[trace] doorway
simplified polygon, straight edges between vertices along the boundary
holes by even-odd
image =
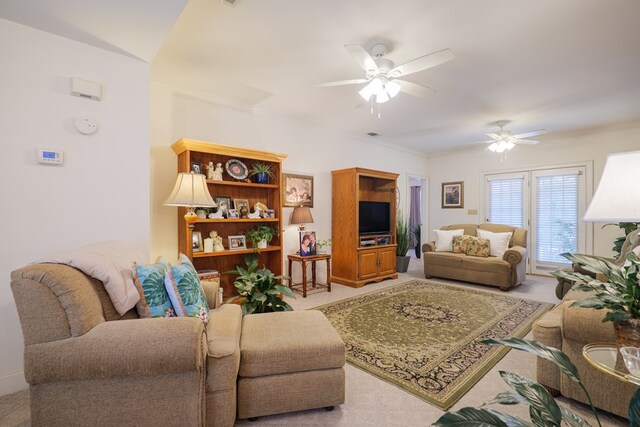
[[[409,254],[413,259],[421,257],[421,246],[427,240],[428,234],[426,231],[428,228],[428,220],[427,216],[428,208],[428,178],[418,174],[407,174],[407,202],[405,205],[407,208],[407,213],[410,229],[412,230]],[[420,228],[420,238],[416,239],[416,233],[412,232],[417,228]]]

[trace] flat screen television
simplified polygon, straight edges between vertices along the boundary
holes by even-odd
[[[359,201],[359,234],[379,234],[390,233],[391,229],[391,219],[390,202],[363,201]]]

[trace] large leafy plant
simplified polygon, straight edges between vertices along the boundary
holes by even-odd
[[[605,224],[602,228],[613,225],[617,226],[624,231],[624,235],[619,237],[614,241],[614,245],[611,249],[619,255],[620,257],[622,248],[628,234],[640,227],[640,222],[620,222],[618,223],[611,223]]]
[[[571,306],[611,310],[604,316],[603,321],[622,321],[630,319],[640,319],[640,285],[639,281],[640,259],[631,251],[626,256],[626,265],[619,266],[607,259],[594,256],[564,253],[562,256],[577,263],[587,271],[601,274],[606,277],[607,282],[577,272],[560,270],[551,273],[552,275],[578,282],[572,289],[580,291],[594,291],[596,293],[584,299],[575,301]]]
[[[406,256],[409,248],[410,242],[410,228],[407,219],[399,212],[398,212],[396,228],[396,255],[402,257]]]
[[[511,387],[512,391],[499,393],[495,398],[485,403],[479,408],[466,407],[454,412],[447,413],[438,419],[433,425],[440,426],[477,426],[487,427],[494,426],[499,427],[516,426],[537,427],[558,426],[562,423],[574,427],[583,427],[591,425],[582,418],[557,404],[555,400],[543,386],[534,381],[509,372],[500,371],[501,378]],[[578,384],[584,391],[599,426],[601,425],[597,412],[593,405],[590,397],[580,379],[578,371],[567,355],[555,348],[546,346],[536,341],[518,338],[508,339],[485,339],[480,342],[489,345],[505,345],[515,349],[529,352],[554,363],[570,379]],[[530,421],[494,409],[489,406],[494,404],[509,405],[523,404],[529,406]],[[629,419],[630,425],[638,425],[640,421],[640,390],[632,396],[629,408]]]
[[[288,280],[288,276],[275,276],[268,268],[258,268],[258,257],[254,254],[249,254],[245,256],[246,268],[238,265],[235,270],[228,271],[226,274],[235,274],[239,276],[234,280],[234,284],[240,296],[232,298],[230,302],[238,300],[241,304],[243,315],[257,313],[261,313],[283,311],[293,311],[292,307],[282,299],[281,295],[293,297],[293,292],[287,287],[280,284],[281,279]]]

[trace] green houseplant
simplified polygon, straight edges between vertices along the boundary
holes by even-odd
[[[250,172],[250,176],[254,177],[254,182],[258,183],[267,184],[269,183],[269,178],[275,178],[274,174],[273,174],[271,165],[263,162],[254,162]]]
[[[246,237],[250,240],[254,248],[266,248],[275,236],[279,235],[279,231],[278,229],[265,224],[261,224],[256,227],[250,230],[246,233]]]
[[[317,240],[316,245],[317,243],[317,251],[319,254],[323,254],[327,252],[328,247],[332,244],[330,237],[329,239],[321,239]]]
[[[557,277],[572,280],[578,283],[571,289],[588,292],[594,291],[596,293],[581,300],[575,301],[572,306],[591,308],[598,310],[603,309],[609,309],[602,322],[613,321],[618,346],[625,344],[633,346],[640,346],[640,260],[634,252],[629,252],[626,256],[627,263],[619,267],[609,259],[593,256],[565,253],[561,255],[578,264],[587,271],[605,276],[607,281],[601,281],[599,276],[593,277],[578,272],[561,270],[550,273]]]
[[[606,224],[602,227],[603,229],[608,226],[615,225],[624,231],[624,235],[619,237],[614,241],[614,245],[611,249],[619,255],[616,256],[621,256],[621,250],[624,243],[627,235],[640,227],[640,223],[636,222],[620,222],[618,223],[610,223]]]
[[[398,213],[396,223],[396,268],[398,272],[407,272],[410,258],[407,254],[410,243],[410,233],[408,221],[402,214],[400,210]]]
[[[290,297],[294,296],[293,292],[287,287],[280,284],[280,280],[289,280],[287,276],[275,276],[269,269],[265,268],[258,269],[258,256],[254,254],[249,254],[245,256],[246,269],[238,265],[235,270],[228,271],[224,274],[235,274],[239,276],[234,280],[234,285],[239,295],[230,299],[229,302],[240,301],[242,309],[243,315],[255,313],[261,313],[283,311],[293,311],[292,307],[282,299],[282,295]]]
[[[414,227],[413,227],[411,231],[414,239],[415,241],[415,254],[418,259],[422,258],[421,257],[421,224],[419,224]]]
[[[454,412],[447,413],[438,419],[433,425],[445,427],[454,426],[497,426],[501,427],[522,426],[530,427],[535,426],[556,426],[565,425],[579,427],[591,426],[584,419],[557,404],[555,400],[544,387],[536,382],[513,373],[500,371],[500,377],[514,390],[500,393],[493,399],[485,403],[479,408],[466,407]],[[529,352],[554,363],[571,380],[577,383],[584,391],[599,426],[601,425],[599,418],[589,395],[581,381],[578,370],[566,354],[555,348],[546,346],[536,341],[518,338],[508,339],[484,339],[480,342],[489,345],[505,345],[515,349]],[[490,408],[492,404],[510,405],[521,404],[528,405],[531,421],[524,420],[518,417]],[[636,391],[632,398],[629,407],[629,425],[639,425],[640,421],[640,391]]]

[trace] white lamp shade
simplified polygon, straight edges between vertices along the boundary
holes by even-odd
[[[640,182],[640,151],[617,153],[608,155],[602,177],[590,205],[587,210],[583,220],[587,221],[618,222],[640,222],[640,192],[637,187]]]
[[[165,201],[164,205],[171,206],[194,207],[217,207],[209,192],[204,175],[191,173],[179,173],[176,182],[175,186],[169,198]]]

